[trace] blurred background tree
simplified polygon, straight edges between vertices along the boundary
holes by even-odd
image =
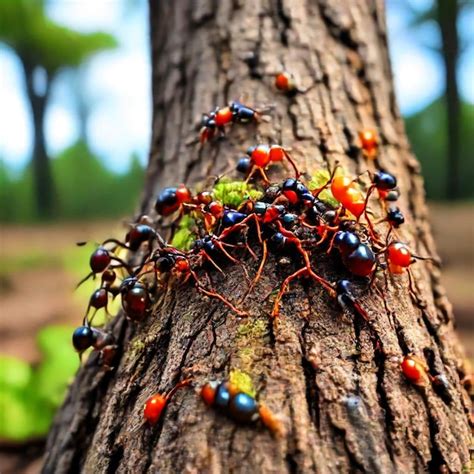
[[[442,96],[435,100],[422,111],[406,118],[407,131],[413,147],[423,166],[428,197],[432,199],[446,199],[450,200],[474,198],[474,190],[471,184],[474,177],[474,169],[472,165],[472,151],[474,143],[472,128],[474,113],[474,106],[461,98],[459,88],[459,61],[461,54],[466,52],[472,44],[472,35],[460,35],[459,23],[462,17],[471,17],[474,7],[474,3],[469,0],[438,0],[420,9],[416,7],[417,2],[405,2],[404,6],[410,19],[408,25],[412,30],[421,31],[426,27],[434,26],[437,31],[436,35],[424,35],[420,41],[421,46],[436,54],[442,61],[444,76]]]
[[[55,203],[54,194],[55,187],[47,150],[44,130],[45,116],[52,84],[59,72],[65,68],[78,68],[90,57],[100,51],[116,47],[116,40],[110,35],[102,32],[88,33],[80,33],[55,23],[46,16],[43,0],[1,0],[0,5],[0,40],[8,44],[17,54],[23,68],[26,90],[34,125],[34,142],[31,166],[34,188],[34,199],[39,217],[44,218],[52,217]]]

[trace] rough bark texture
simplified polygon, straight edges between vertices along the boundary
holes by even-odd
[[[372,319],[370,324],[341,310],[319,286],[296,282],[284,300],[280,318],[273,324],[268,316],[273,298],[264,299],[290,271],[271,259],[255,292],[245,305],[251,316],[247,321],[239,320],[217,301],[204,301],[190,286],[171,287],[161,295],[152,316],[139,326],[118,318],[112,326],[124,349],[116,370],[102,374],[94,356],[81,369],[57,417],[48,442],[44,472],[279,472],[366,472],[370,473],[460,471],[469,459],[468,397],[460,383],[460,355],[453,327],[452,311],[439,280],[439,270],[432,264],[419,262],[413,266],[418,304],[409,296],[407,276],[377,280],[381,292],[363,293],[360,299]],[[393,93],[382,2],[362,0],[239,0],[176,0],[151,3],[154,114],[152,151],[141,211],[150,212],[154,195],[162,185],[183,182],[191,184],[232,169],[237,155],[257,141],[280,143],[292,149],[292,155],[307,172],[338,161],[354,173],[379,166],[397,174],[402,194],[400,205],[409,220],[400,233],[419,255],[436,254],[429,228],[419,165],[410,152]],[[192,374],[197,382],[226,377],[232,367],[251,373],[261,400],[285,419],[286,435],[276,439],[264,428],[239,426],[205,407],[193,390],[181,390],[167,409],[162,423],[152,429],[143,425],[142,404],[153,392],[169,390],[182,377]],[[254,126],[234,126],[225,140],[206,145],[201,153],[195,139],[201,113],[243,96],[250,105],[276,104],[271,121]],[[412,352],[426,358],[433,372],[446,375],[450,385],[446,393],[413,387],[402,377],[396,357]],[[282,64],[296,75],[301,87],[310,89],[292,100],[274,93],[272,75]],[[364,126],[378,129],[382,143],[378,161],[369,163],[356,151],[356,134]],[[216,287],[237,302],[245,289],[241,269],[229,267],[226,279],[213,275]],[[316,255],[315,268],[334,282],[342,272],[327,256]],[[244,62],[250,51],[259,56],[259,64]]]

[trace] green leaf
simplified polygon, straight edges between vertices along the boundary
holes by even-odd
[[[263,192],[256,190],[253,186],[248,184],[243,181],[233,181],[222,179],[214,186],[213,193],[214,198],[224,204],[224,205],[236,208],[245,200],[249,198],[254,200],[258,200],[263,196]]]
[[[29,364],[19,359],[2,355],[0,358],[0,392],[8,388],[8,390],[21,390],[28,386],[32,375],[32,370]]]
[[[184,215],[180,220],[178,229],[175,233],[170,244],[178,249],[186,251],[189,250],[196,237],[196,236],[192,229],[194,227],[195,223],[194,219],[188,215]]]
[[[313,191],[322,187],[327,184],[330,178],[330,173],[326,170],[319,170],[313,175],[309,184],[309,190]],[[339,204],[332,194],[330,188],[328,188],[319,193],[319,199],[324,202],[330,205],[335,207]]]

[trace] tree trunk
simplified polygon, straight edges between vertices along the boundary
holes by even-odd
[[[35,206],[39,217],[44,218],[51,218],[54,208],[54,190],[53,181],[50,163],[46,147],[45,133],[44,129],[45,125],[45,113],[50,90],[51,78],[47,77],[44,91],[39,91],[35,90],[34,78],[35,66],[23,60],[23,64],[25,75],[27,95],[31,108],[33,119],[33,126],[34,140],[33,145],[32,168],[33,173]]]
[[[446,173],[447,179],[447,195],[448,199],[454,199],[459,198],[460,192],[460,135],[459,131],[461,107],[458,89],[457,76],[457,65],[459,53],[457,21],[458,17],[458,0],[446,1],[438,0],[437,11],[437,17],[441,32],[442,38],[442,46],[443,58],[445,66],[445,76],[446,86],[445,97],[447,109],[448,136],[447,161],[446,159],[447,169]]]
[[[377,282],[380,291],[365,292],[359,299],[370,316],[370,323],[342,311],[321,287],[298,281],[284,299],[280,317],[274,321],[268,316],[273,298],[266,298],[288,273],[271,256],[259,285],[245,304],[250,319],[240,320],[218,301],[206,301],[187,285],[167,289],[152,314],[143,324],[130,324],[121,315],[111,323],[123,350],[116,371],[101,373],[94,355],[81,369],[51,430],[43,472],[296,472],[458,472],[468,461],[469,429],[468,422],[469,400],[460,382],[462,355],[454,332],[452,312],[440,282],[439,270],[429,262],[417,262],[413,267],[418,304],[411,301],[406,274]],[[234,169],[236,156],[258,141],[284,144],[303,169],[309,172],[338,162],[354,173],[381,166],[397,175],[402,195],[400,206],[408,218],[401,235],[419,255],[435,255],[418,163],[410,152],[393,93],[382,3],[377,1],[288,0],[177,0],[150,2],[153,70],[153,141],[141,212],[149,213],[157,190],[165,185],[196,182]],[[250,373],[257,389],[259,399],[284,418],[286,435],[278,439],[262,428],[239,426],[205,406],[192,389],[179,391],[156,428],[145,427],[142,416],[143,402],[154,393],[167,391],[179,380],[192,374],[197,386],[207,380],[224,379],[232,368]],[[200,153],[196,129],[201,113],[243,96],[250,105],[275,105],[271,121],[252,126],[234,126],[224,140],[206,144]],[[416,388],[403,378],[397,357],[411,352],[427,359],[433,374],[445,374],[450,385],[445,392]],[[382,144],[377,161],[369,162],[358,153],[356,133],[367,126],[378,129]],[[273,75],[282,65],[295,74],[304,92],[291,99],[273,92]],[[236,302],[245,290],[241,269],[228,267],[225,279],[213,274],[215,287]],[[317,254],[317,270],[335,281],[338,276],[330,258]],[[278,169],[271,177],[279,180]]]

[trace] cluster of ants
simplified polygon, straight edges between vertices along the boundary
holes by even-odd
[[[91,325],[96,311],[107,307],[110,298],[120,297],[125,316],[134,323],[144,320],[151,311],[158,289],[177,282],[192,284],[199,294],[219,301],[239,317],[248,317],[244,307],[245,300],[258,283],[270,253],[285,257],[293,263],[294,269],[281,283],[272,305],[271,318],[279,318],[281,300],[294,280],[301,278],[314,280],[343,308],[355,313],[370,322],[369,315],[354,295],[352,282],[345,278],[333,283],[317,272],[315,253],[325,252],[339,260],[351,275],[372,287],[378,269],[384,269],[393,274],[407,273],[413,293],[410,266],[418,259],[429,259],[414,255],[408,246],[399,239],[396,231],[404,222],[404,214],[395,204],[399,196],[396,176],[386,171],[366,172],[358,176],[348,176],[338,164],[319,186],[311,186],[299,170],[287,149],[279,145],[258,144],[249,148],[244,156],[238,160],[236,170],[244,175],[243,185],[258,190],[258,197],[244,196],[237,205],[216,198],[214,188],[195,193],[184,185],[164,188],[157,196],[155,210],[160,220],[168,218],[172,233],[188,218],[193,242],[189,249],[168,243],[160,234],[152,218],[144,216],[131,226],[123,241],[115,239],[107,239],[90,256],[90,273],[84,280],[101,274],[101,285],[92,295],[82,324],[73,333],[73,345],[80,354],[90,348],[100,352],[104,367],[111,368],[118,348],[112,334]],[[252,397],[226,382],[209,382],[201,388],[201,395],[206,404],[218,408],[236,421],[251,422],[259,420],[274,432],[280,432],[280,426],[271,412]],[[233,124],[259,122],[261,111],[235,101],[203,116],[200,140],[202,145],[224,133]],[[225,267],[232,264],[241,266],[248,282],[248,288],[240,303],[234,302],[213,287],[209,272],[213,270],[223,273]],[[417,385],[425,385],[432,379],[424,362],[413,356],[406,356],[401,364],[401,370],[408,380]],[[178,388],[191,384],[191,380],[183,380],[165,395],[156,394],[145,403],[144,417],[151,425],[156,423],[168,401]],[[376,158],[379,146],[377,135],[373,130],[363,130],[359,135],[360,147],[367,158]],[[292,175],[278,183],[271,183],[267,175],[268,167],[286,162],[291,166]],[[275,80],[275,87],[290,95],[298,91],[289,73],[280,73]],[[257,263],[255,274],[251,279],[241,258],[246,251]],[[384,215],[376,219],[370,204],[376,198]],[[388,231],[383,237],[379,231],[381,222]],[[130,253],[126,259],[119,257],[124,250]]]

